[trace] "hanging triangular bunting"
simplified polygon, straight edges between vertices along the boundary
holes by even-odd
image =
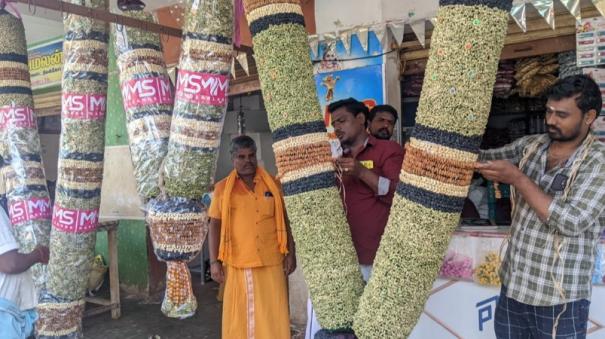
[[[404,35],[404,26],[403,22],[390,22],[392,23],[388,23],[388,27],[390,30],[395,40],[398,44],[399,45],[402,43]]]
[[[437,17],[432,17],[431,19],[430,17],[430,21],[434,28],[437,24]]]
[[[366,27],[361,27],[357,29],[357,37],[359,41],[364,52],[368,53],[368,28]]]
[[[326,32],[328,33],[323,33],[323,34],[320,40],[327,45],[330,45],[336,42],[337,38],[337,36],[335,32]]]
[[[249,68],[248,64],[247,55],[245,52],[238,52],[236,58],[238,62],[246,74],[247,75],[249,75]]]
[[[516,23],[524,33],[527,31],[526,10],[526,5],[525,1],[520,3],[514,3],[511,9],[510,13]]]
[[[314,34],[315,35],[309,35],[308,38],[309,47],[310,47],[312,54],[312,58],[314,59],[318,58],[319,36],[318,38],[318,35]]]
[[[420,20],[412,23],[410,25],[413,31],[423,48],[425,47],[425,22],[424,20]]]
[[[554,30],[555,28],[554,2],[553,0],[552,0],[531,0],[531,2],[538,12],[545,20],[548,25]]]
[[[345,51],[347,55],[350,55],[351,51],[351,32],[350,30],[346,30],[344,31],[338,32],[340,41],[341,41],[344,47]]]
[[[605,1],[601,0],[591,0],[592,3],[602,16],[605,17]]]
[[[232,60],[231,65],[231,74],[233,79],[236,79],[235,64],[235,58],[230,59]]]
[[[385,41],[386,31],[386,26],[383,24],[378,24],[380,25],[376,25],[371,28],[371,31],[373,31],[377,38],[380,45],[381,49],[384,49],[387,42]]]
[[[561,2],[566,8],[570,13],[571,15],[575,17],[578,22],[581,20],[580,1],[581,0],[560,0]]]

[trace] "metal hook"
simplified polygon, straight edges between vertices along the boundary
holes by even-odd
[[[124,31],[124,27],[123,18],[121,15],[116,15],[117,20],[116,27],[116,32],[121,33]]]
[[[64,8],[64,2],[62,1],[60,1],[60,10],[62,14],[63,20],[67,20],[65,19],[69,18],[70,13],[65,13]]]
[[[37,10],[37,5],[35,1],[36,0],[28,0],[28,10],[30,14],[35,15]],[[34,9],[32,13],[31,5],[32,1],[34,5]]]

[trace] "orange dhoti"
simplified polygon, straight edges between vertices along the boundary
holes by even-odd
[[[224,267],[226,278],[223,303],[222,328],[222,338],[227,339],[290,339],[290,332],[288,298],[286,283],[286,276],[283,270],[283,265],[278,265],[249,268],[238,268],[226,265]]]

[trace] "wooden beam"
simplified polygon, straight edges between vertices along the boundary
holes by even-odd
[[[244,77],[233,80],[230,85],[228,95],[231,96],[244,94],[252,92],[259,91],[260,89],[260,82],[257,74],[252,76]]]
[[[574,50],[576,45],[575,36],[571,35],[569,36],[565,36],[539,40],[505,46],[501,54],[501,60],[515,59],[534,56],[554,53],[558,53],[566,51]]]
[[[178,37],[182,37],[182,31],[179,29],[150,22],[136,19],[121,15],[112,13],[104,9],[98,9],[69,3],[57,0],[13,0],[16,2],[40,7],[61,12],[62,13],[68,13],[91,18],[103,21],[136,28],[160,34]]]
[[[505,40],[505,46],[527,43],[532,41],[571,36],[575,37],[575,25],[571,27],[559,27],[555,30],[547,29],[525,33],[520,33],[508,35]],[[402,57],[407,61],[428,58],[428,49],[415,49],[417,50],[407,51],[402,53]]]
[[[109,265],[110,294],[110,302],[113,307],[111,310],[111,315],[112,319],[117,319],[121,317],[120,296],[119,276],[118,265],[118,242],[117,227],[112,228],[108,228],[107,231],[108,243]]]

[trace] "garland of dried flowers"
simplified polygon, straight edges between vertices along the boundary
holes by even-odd
[[[319,321],[324,328],[334,330],[350,328],[363,288],[363,282],[339,194],[335,186],[335,177],[327,135],[317,98],[302,11],[298,0],[244,0],[245,11],[252,35],[258,71],[264,100],[267,108],[274,141],[273,147],[289,217],[292,223],[293,235],[297,243],[297,251]]]
[[[233,5],[231,0],[212,0],[192,3],[186,17],[183,29],[183,40],[177,78],[175,102],[164,175],[166,190],[169,195],[198,200],[211,187],[215,171],[219,146],[227,103],[227,96],[233,49],[232,45]]]
[[[452,233],[458,224],[461,211],[473,173],[473,164],[476,160],[482,135],[487,121],[499,58],[506,33],[511,0],[441,0],[436,27],[433,34],[415,128],[409,143],[390,217],[378,251],[372,276],[361,299],[354,326],[355,334],[361,338],[406,338],[410,334],[423,310],[434,280],[437,276]]]
[[[114,41],[124,109],[126,116],[130,148],[139,197],[146,199],[152,198],[160,195],[159,180],[162,162],[166,156],[172,115],[173,101],[173,90],[163,57],[159,34],[121,25],[113,25]],[[152,21],[152,15],[141,10],[127,10],[124,15],[141,20]]]
[[[0,46],[0,141],[0,155],[2,159],[2,176],[5,181],[9,208],[8,212],[14,234],[19,244],[20,252],[29,253],[38,245],[48,246],[51,226],[51,207],[41,155],[41,149],[32,95],[25,34],[23,22],[4,9],[0,9]],[[32,267],[34,281],[38,289],[42,289],[46,279],[46,266],[38,264]]]
[[[179,62],[174,107],[163,178],[165,194],[150,200],[147,206],[147,216],[156,255],[159,259],[167,262],[167,289],[162,307],[163,313],[169,317],[182,318],[194,315],[197,305],[191,286],[191,280],[186,263],[195,257],[200,250],[207,233],[205,210],[199,201],[204,193],[210,190],[215,171],[227,100],[227,94],[233,48],[232,44],[233,4],[231,0],[214,0],[191,3],[185,19],[181,57]]]
[[[38,337],[56,337],[77,338],[81,336],[81,321],[84,297],[95,245],[103,170],[104,138],[107,90],[107,62],[108,28],[106,23],[75,15],[69,15],[64,18],[65,35],[63,49],[64,64],[62,83],[62,128],[58,166],[58,176],[50,242],[51,255],[48,268],[47,290],[42,295],[38,308],[40,316],[37,326]],[[86,5],[95,8],[107,8],[108,0],[86,0]],[[84,4],[82,0],[72,0],[71,3]]]

